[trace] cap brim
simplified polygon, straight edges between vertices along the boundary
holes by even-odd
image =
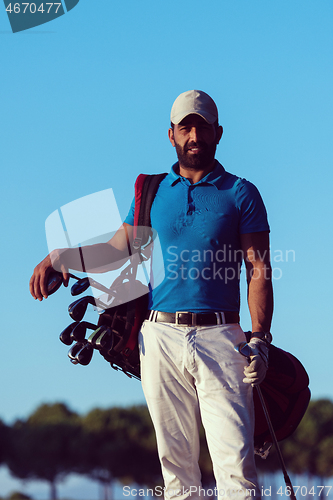
[[[207,123],[211,124],[215,123],[216,119],[217,118],[209,113],[207,113],[203,114],[196,111],[190,110],[192,111],[180,113],[171,119],[173,120],[171,120],[173,124],[177,125],[185,118],[190,115],[195,114],[203,118]]]

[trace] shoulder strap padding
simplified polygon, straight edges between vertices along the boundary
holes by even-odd
[[[167,174],[163,173],[161,174],[151,175],[147,175],[145,178],[142,189],[141,201],[139,209],[138,221],[138,225],[143,226],[151,226],[151,219],[150,217],[151,207],[159,186],[161,182]]]
[[[141,205],[142,194],[143,190],[143,186],[147,177],[149,177],[145,174],[140,174],[137,178],[135,184],[135,205],[134,222],[134,226],[137,226],[138,224],[140,207]]]
[[[142,239],[144,235],[138,233],[137,227],[151,227],[151,220],[150,216],[151,208],[159,186],[161,182],[168,173],[163,173],[161,174],[152,175],[140,174],[138,177],[135,184],[135,202],[134,225],[134,239],[138,237]],[[143,233],[140,229],[139,233]]]

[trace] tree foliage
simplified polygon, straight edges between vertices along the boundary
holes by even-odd
[[[125,484],[135,484],[152,488],[162,483],[154,430],[146,407],[95,409],[82,416],[78,415],[63,404],[58,403],[50,405],[43,404],[25,420],[18,420],[10,427],[0,422],[0,461],[6,462],[12,474],[21,479],[36,479],[49,481],[52,500],[56,498],[56,483],[70,473],[75,472],[89,476],[104,485],[105,498],[108,498],[108,490],[115,479]],[[301,423],[294,434],[279,444],[289,472],[327,478],[333,476],[333,403],[327,399],[311,402]],[[201,444],[200,465],[202,472],[203,487],[210,488],[214,482],[211,462],[202,428],[200,438]],[[258,469],[266,473],[272,473],[281,469],[274,446],[267,460],[258,459]]]
[[[0,464],[4,462],[6,462],[6,453],[8,449],[9,445],[9,427],[6,425],[0,420]]]
[[[51,490],[51,498],[56,499],[56,482],[70,472],[75,470],[77,461],[78,441],[80,437],[80,427],[78,415],[72,412],[64,405],[59,403],[52,405],[43,404],[26,420],[19,420],[15,422],[10,431],[10,445],[7,456],[6,462],[12,474],[21,479],[41,479],[49,482]]]
[[[326,399],[311,402],[299,426],[294,433],[288,438],[280,443],[280,447],[287,468],[289,472],[297,474],[306,474],[323,478],[333,476],[333,403]],[[281,469],[276,451],[273,447],[268,458],[265,460],[258,458],[257,465],[258,469],[264,472],[273,472]]]
[[[291,472],[300,474],[305,472],[314,476],[325,477],[329,477],[333,476],[333,450],[332,446],[333,442],[333,403],[326,399],[310,402],[308,409],[301,423],[294,434],[287,440],[282,443],[283,454]]]
[[[129,484],[134,482],[141,485],[153,486],[159,483],[161,474],[156,449],[156,443],[151,421],[146,407],[135,407],[133,408],[113,408],[104,410],[96,409],[88,413],[82,420],[84,449],[81,459],[81,471],[105,483],[110,482],[115,478]]]

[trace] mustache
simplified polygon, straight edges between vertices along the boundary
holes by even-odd
[[[187,151],[192,148],[195,147],[200,147],[202,149],[207,149],[207,144],[201,141],[195,142],[193,141],[189,143],[184,147],[185,151]]]

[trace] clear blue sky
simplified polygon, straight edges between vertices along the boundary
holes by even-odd
[[[46,218],[61,206],[83,196],[109,188],[113,189],[122,218],[126,215],[132,197],[135,178],[141,172],[152,173],[168,171],[175,160],[175,153],[167,138],[170,108],[178,93],[195,88],[208,92],[217,102],[224,131],[216,156],[226,169],[255,183],[263,196],[269,215],[274,273],[275,309],[272,331],[276,345],[295,354],[309,371],[313,398],[332,397],[332,284],[331,251],[333,242],[331,217],[333,105],[333,4],[331,0],[232,0],[147,2],[98,0],[81,0],[71,12],[47,24],[24,32],[12,34],[4,6],[0,5],[1,128],[0,139],[1,148],[2,278],[1,296],[2,338],[0,418],[8,422],[27,415],[43,402],[63,401],[80,413],[97,406],[125,405],[144,402],[140,384],[114,372],[102,358],[96,355],[88,367],[73,366],[67,358],[67,348],[58,340],[58,334],[69,322],[67,306],[71,299],[69,290],[63,289],[43,303],[35,302],[28,293],[28,282],[35,266],[47,253],[44,225]],[[250,328],[243,285],[242,327]]]

